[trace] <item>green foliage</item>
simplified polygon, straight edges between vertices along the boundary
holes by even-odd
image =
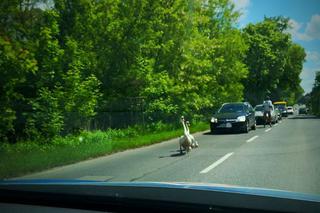
[[[62,82],[63,84],[59,86],[62,90],[63,94],[60,101],[61,107],[64,114],[65,122],[65,129],[68,128],[67,132],[77,129],[81,128],[82,122],[87,120],[96,114],[95,110],[100,93],[99,91],[100,81],[92,74],[88,76],[84,76],[83,71],[87,68],[82,59],[85,58],[85,53],[78,49],[77,41],[71,40],[67,40],[66,44],[65,55],[68,61],[67,70],[62,76]]]
[[[311,92],[310,99],[311,109],[314,114],[318,116],[320,116],[320,71],[317,71],[316,73],[315,82],[313,88]]]
[[[27,120],[26,127],[26,135],[30,138],[43,138],[48,141],[55,136],[61,134],[62,132],[67,133],[80,130],[90,118],[96,114],[95,110],[100,93],[98,89],[100,84],[99,80],[92,74],[85,73],[84,70],[88,69],[88,64],[86,64],[85,53],[74,39],[69,38],[65,38],[64,47],[60,45],[58,40],[59,32],[57,21],[59,17],[55,11],[45,11],[46,26],[41,28],[40,32],[39,43],[37,54],[39,71],[35,78],[36,92],[38,95],[30,100],[32,111]]]
[[[26,141],[14,144],[4,143],[0,143],[0,162],[6,162],[4,163],[0,163],[0,178],[18,177],[25,174],[39,171],[57,166],[65,165],[92,158],[128,149],[140,147],[152,144],[166,140],[176,138],[182,134],[182,130],[181,126],[177,129],[163,123],[155,126],[163,131],[154,132],[150,129],[146,132],[144,127],[133,127],[126,129],[118,130],[110,129],[106,131],[84,131],[77,136],[71,135],[64,137],[55,137],[50,144],[46,144],[32,141]],[[191,128],[192,131],[202,131],[207,129],[208,127],[207,123],[195,123]]]
[[[27,79],[27,74],[31,73],[35,73],[37,70],[36,62],[33,57],[32,53],[21,44],[0,33],[0,76],[1,74],[0,83],[0,140],[6,141],[11,136],[15,137],[15,129],[14,122],[17,117],[16,109],[20,107],[16,105],[25,100],[22,94],[19,89],[22,85],[26,83]]]
[[[302,70],[304,59],[306,55],[303,48],[298,45],[293,43],[289,34],[284,31],[288,28],[288,19],[281,17],[276,17],[274,18],[267,18],[262,22],[255,24],[250,24],[243,30],[244,36],[249,47],[245,61],[249,69],[249,73],[248,77],[244,82],[246,90],[245,93],[246,98],[252,103],[255,104],[261,103],[267,94],[274,100],[287,100],[290,104],[294,103],[302,93],[299,76]]]
[[[247,70],[242,61],[246,46],[238,30],[233,27],[235,20],[237,14],[233,13],[232,8],[227,1],[209,1],[205,7],[202,1],[193,1],[189,2],[181,1],[176,1],[168,8],[167,4],[158,4],[158,11],[164,12],[164,18],[158,16],[157,27],[151,26],[150,31],[159,36],[161,49],[156,49],[152,46],[144,45],[145,49],[150,48],[143,56],[149,67],[153,67],[153,69],[148,69],[142,68],[145,72],[145,85],[142,91],[141,95],[147,98],[147,112],[162,112],[161,117],[173,116],[177,117],[177,113],[188,115],[195,117],[201,113],[201,111],[217,106],[225,101],[240,101],[242,98],[242,86],[240,80],[246,77]],[[154,55],[158,56],[150,59]]]
[[[59,100],[62,95],[62,91],[58,89],[52,92],[47,88],[43,88],[38,92],[40,93],[38,98],[32,102],[32,105],[34,113],[32,113],[32,117],[28,120],[26,132],[30,138],[35,138],[39,137],[38,132],[39,131],[43,137],[47,139],[47,140],[52,138],[60,133],[63,127],[63,111],[61,111],[59,104]]]
[[[289,48],[288,52],[287,53],[287,62],[284,69],[284,72],[280,79],[278,89],[275,93],[279,98],[277,99],[287,99],[288,103],[288,104],[292,105],[296,103],[297,100],[301,97],[304,92],[300,85],[301,81],[300,76],[301,73],[303,68],[303,64],[305,61],[306,54],[304,49],[300,46],[296,44],[292,43]]]
[[[299,76],[305,55],[303,48],[293,43],[286,32],[288,21],[282,17],[266,18],[263,22],[249,25],[242,31],[236,28],[239,14],[234,11],[234,6],[229,0],[189,1],[181,0],[169,1],[165,0],[155,1],[146,0],[136,1],[106,0],[95,1],[85,0],[53,0],[14,1],[4,0],[0,4],[0,70],[2,78],[0,80],[0,140],[14,142],[21,139],[31,139],[54,143],[53,138],[70,134],[78,134],[91,127],[91,121],[97,115],[103,115],[103,111],[119,111],[132,112],[138,108],[144,116],[144,124],[153,131],[160,131],[164,128],[162,124],[169,121],[174,124],[182,114],[192,119],[199,119],[205,114],[210,113],[223,102],[241,101],[244,97],[256,104],[269,91],[278,99],[286,99],[293,103],[302,93]],[[129,105],[125,100],[139,100],[139,106],[131,101]]]

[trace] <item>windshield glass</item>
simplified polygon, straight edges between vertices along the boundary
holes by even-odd
[[[283,190],[320,195],[320,100],[320,0],[234,0],[141,0],[137,1],[109,0],[0,0],[0,179],[86,180],[111,182],[173,182],[215,184]],[[271,103],[281,103],[273,106],[281,109],[275,113]],[[255,110],[265,112],[255,114],[251,106],[257,106]],[[213,113],[225,113],[221,119]],[[286,110],[285,106],[293,106],[292,110]]]
[[[281,110],[285,110],[286,108],[284,104],[278,104],[273,106],[275,106],[275,107]]]
[[[263,111],[263,105],[259,105],[255,107],[255,111]]]
[[[226,104],[224,105],[223,105],[219,111],[219,113],[232,113],[243,112],[244,110],[244,106],[240,104]]]

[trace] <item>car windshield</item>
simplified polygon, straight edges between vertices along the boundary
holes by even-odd
[[[219,113],[232,113],[243,112],[244,110],[244,106],[241,104],[226,104],[224,105],[223,105],[219,111]]]
[[[113,183],[150,182],[190,183],[208,185],[235,186],[273,189],[320,195],[320,23],[320,0],[135,0],[0,0],[0,180],[25,180],[31,179],[80,181],[85,180]],[[262,103],[272,104],[264,113],[255,113],[252,106],[256,106],[255,111],[263,111]],[[272,105],[280,110],[274,113]]]
[[[277,105],[275,105],[275,107],[281,110],[285,110],[286,106],[285,108],[285,105],[279,104]]]
[[[263,105],[259,105],[255,107],[255,111],[263,111]]]

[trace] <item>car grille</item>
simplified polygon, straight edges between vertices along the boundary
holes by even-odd
[[[236,119],[218,119],[218,123],[223,123],[232,122],[230,123],[235,122],[236,122]]]

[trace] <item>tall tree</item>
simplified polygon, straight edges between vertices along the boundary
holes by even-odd
[[[0,76],[1,74],[0,84],[0,141],[15,141],[19,136],[19,134],[24,127],[21,123],[23,123],[23,119],[22,112],[27,109],[25,106],[27,103],[25,96],[26,92],[23,88],[28,84],[28,76],[37,72],[37,61],[35,60],[32,47],[34,42],[29,40],[32,35],[32,31],[35,29],[34,25],[39,17],[39,10],[34,7],[34,2],[29,2],[29,4],[24,1],[14,1],[4,0],[0,2]]]
[[[266,95],[270,95],[273,100],[286,100],[292,103],[301,95],[302,91],[300,84],[300,80],[299,76],[302,70],[302,66],[304,61],[305,55],[304,49],[300,46],[292,42],[291,37],[286,31],[288,27],[288,19],[281,17],[275,17],[271,18],[265,18],[265,20],[256,24],[250,24],[244,28],[243,33],[249,47],[245,61],[249,69],[249,74],[247,79],[244,83],[245,87],[245,94],[247,99],[254,104],[261,103]]]
[[[303,49],[300,45],[293,43],[292,43],[289,48],[286,57],[286,63],[283,74],[280,78],[278,86],[273,92],[274,93],[274,97],[278,99],[286,99],[290,105],[294,104],[302,95],[304,91],[300,85],[301,81],[300,75],[302,71],[306,55],[304,48]]]
[[[310,101],[312,112],[316,115],[320,116],[320,71],[317,71],[316,73],[315,82],[312,90],[311,93]]]

